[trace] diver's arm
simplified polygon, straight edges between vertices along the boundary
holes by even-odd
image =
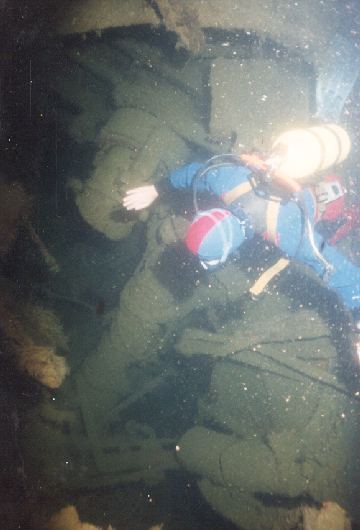
[[[195,176],[203,164],[193,163],[175,170],[170,174],[169,178],[163,179],[154,184],[135,188],[128,190],[123,200],[123,206],[128,210],[141,210],[150,206],[155,201],[158,196],[162,197],[175,189],[183,189],[191,187]]]
[[[149,207],[156,199],[159,194],[154,184],[145,186],[134,188],[127,191],[125,196],[123,199],[123,206],[128,210],[140,210]]]
[[[195,188],[197,192],[207,191],[211,192],[221,198],[227,192],[235,187],[241,182],[246,180],[251,172],[249,168],[244,165],[225,164],[219,163],[209,167],[205,164],[194,162],[172,171],[168,179],[164,179],[151,186],[145,186],[129,190],[123,202],[124,207],[128,209],[139,210],[150,206],[157,196],[162,197],[175,189]]]
[[[190,188],[194,185],[194,180],[199,171],[204,167],[204,164],[193,162],[172,171],[169,176],[169,182],[172,187],[176,189],[183,189]],[[202,184],[196,182],[197,187]]]

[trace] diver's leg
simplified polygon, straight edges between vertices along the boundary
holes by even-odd
[[[336,292],[339,296],[346,308],[352,311],[360,308],[360,268],[353,263],[333,246],[324,243],[322,237],[314,230],[314,244],[318,250],[318,255],[311,244],[308,236],[304,234],[303,239],[294,257],[298,261],[303,263],[310,267],[324,282],[328,287]]]
[[[349,260],[334,247],[330,245],[325,245],[322,251],[322,254],[326,260],[331,264],[332,268],[323,278],[328,287],[336,291],[337,292],[347,308],[351,310],[360,310],[360,268]]]

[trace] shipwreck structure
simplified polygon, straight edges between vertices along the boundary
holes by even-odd
[[[57,256],[43,285],[38,283],[33,294],[67,323],[70,341],[58,391],[46,391],[34,406],[26,407],[21,430],[21,442],[27,474],[46,490],[73,492],[134,483],[156,484],[181,471],[193,476],[203,497],[215,511],[244,530],[307,528],[306,519],[320,529],[320,507],[336,521],[336,528],[349,528],[349,518],[360,524],[359,497],[360,461],[357,449],[360,405],[357,383],[347,378],[348,322],[335,300],[304,270],[291,266],[278,276],[257,301],[248,296],[250,286],[278,255],[250,249],[240,262],[208,276],[186,255],[182,241],[193,202],[158,204],[145,213],[128,214],[120,203],[126,189],[164,179],[171,170],[194,158],[203,160],[243,145],[266,151],[276,134],[293,126],[308,125],[315,115],[325,111],[330,81],[340,42],[347,60],[355,16],[342,2],[211,0],[205,1],[83,0],[56,7],[43,2],[38,14],[38,28],[29,46],[32,62],[32,112],[47,132],[56,129],[56,201],[63,202],[55,221],[48,210],[50,230],[46,248],[47,257]],[[49,137],[38,146],[37,191],[40,202],[47,202],[38,180],[49,170]],[[342,111],[356,82],[355,74],[336,89],[338,108]],[[339,120],[356,134],[355,126],[339,110]],[[24,310],[13,308],[21,322]],[[72,322],[67,322],[66,312],[73,312]],[[320,99],[318,79],[324,81]],[[41,36],[47,44],[35,47]]]

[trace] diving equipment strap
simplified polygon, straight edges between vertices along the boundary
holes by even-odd
[[[222,196],[222,200],[226,205],[230,205],[232,203],[237,199],[251,191],[252,191],[253,187],[251,183],[247,180],[226,193]]]
[[[276,243],[277,239],[277,223],[279,210],[280,206],[280,202],[279,198],[275,197],[271,197],[267,200],[266,213],[266,234],[268,239],[272,242]],[[223,195],[222,198],[223,202],[227,205],[233,204],[236,200],[254,190],[253,185],[250,181],[245,181]]]
[[[269,268],[264,271],[261,275],[255,282],[249,290],[249,292],[253,298],[258,297],[264,290],[270,281],[278,274],[288,266],[289,260],[285,258],[280,258],[276,263]]]
[[[271,280],[289,265],[289,260],[285,258],[280,258],[274,265],[264,271],[261,275],[255,282],[249,290],[250,295],[254,298],[258,297],[264,290]],[[280,205],[280,201],[270,200],[267,205],[266,212],[266,219],[267,235],[270,241],[276,242],[277,238],[277,224]],[[252,184],[248,181],[246,181],[224,194],[222,198],[225,204],[229,205],[242,196],[253,190]]]
[[[277,232],[277,224],[280,206],[280,202],[268,201],[266,212],[266,223],[267,233],[266,233],[268,240],[276,244],[278,239]]]

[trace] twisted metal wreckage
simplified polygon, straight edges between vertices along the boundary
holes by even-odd
[[[244,2],[237,0],[198,2],[165,0],[120,2],[86,0],[71,6],[56,31],[63,41],[62,70],[49,71],[48,87],[65,105],[58,118],[66,134],[80,145],[91,141],[96,151],[89,178],[68,180],[80,213],[90,226],[113,241],[126,239],[130,249],[139,233],[133,230],[139,219],[147,225],[143,255],[121,291],[120,304],[113,310],[110,326],[104,331],[99,344],[73,375],[54,404],[49,397],[30,412],[22,443],[35,474],[42,483],[72,489],[141,481],[152,483],[162,480],[167,472],[183,467],[196,476],[201,493],[214,509],[245,529],[292,528],[303,520],[306,500],[336,502],[358,523],[360,516],[356,484],[359,479],[360,461],[356,453],[360,409],[358,397],[333,373],[343,344],[334,345],[334,331],[317,310],[295,302],[292,294],[284,290],[284,276],[278,278],[263,298],[253,302],[246,293],[261,267],[238,268],[232,265],[209,276],[195,272],[190,285],[181,284],[182,254],[166,267],[170,249],[178,257],[176,244],[182,235],[186,221],[163,204],[138,218],[125,213],[119,203],[126,189],[161,178],[166,171],[190,159],[194,152],[218,153],[228,151],[235,136],[247,145],[269,146],[272,135],[294,124],[308,122],[311,93],[309,69],[321,70],[329,37],[337,30],[337,16],[309,0],[291,8],[288,2]],[[196,397],[195,427],[187,426],[183,433],[159,428],[135,413],[181,374],[181,365],[188,362],[193,366],[198,355],[209,374],[209,385],[200,396],[192,386],[188,388]],[[165,29],[177,37],[177,48],[187,49],[186,61],[169,57],[166,50],[129,34],[112,40],[102,38],[102,32],[111,27],[133,27],[141,24]],[[64,35],[95,32],[98,39],[68,40]],[[298,276],[288,271],[285,276],[294,279]],[[39,108],[47,104],[39,99]]]

